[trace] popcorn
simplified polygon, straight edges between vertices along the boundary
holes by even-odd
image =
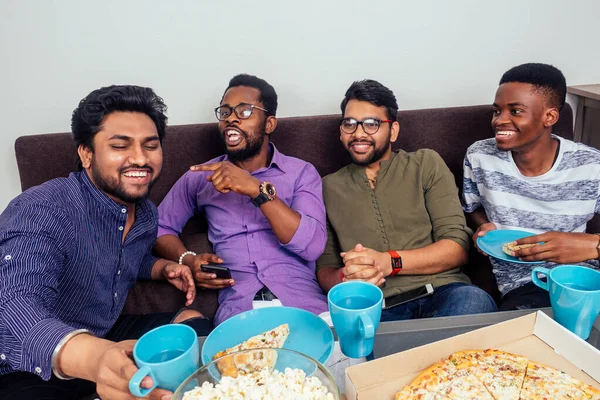
[[[240,375],[235,378],[224,376],[218,384],[213,384],[209,382],[205,382],[184,394],[183,400],[219,400],[223,399],[240,400],[276,400],[283,399],[306,400],[334,400],[333,396],[317,377],[306,378],[304,370],[287,368],[283,373],[275,370],[271,373],[267,367],[259,371],[250,374]]]

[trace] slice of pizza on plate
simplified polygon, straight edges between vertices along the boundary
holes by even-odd
[[[277,360],[277,352],[267,349],[282,348],[290,333],[288,324],[282,324],[270,330],[261,333],[250,338],[239,344],[217,353],[213,356],[213,360],[223,357],[222,360],[217,361],[217,365],[223,376],[237,377],[238,373],[248,373],[261,370],[266,367],[274,368]],[[239,354],[235,354],[229,358],[224,356],[244,350],[250,349],[265,349]]]

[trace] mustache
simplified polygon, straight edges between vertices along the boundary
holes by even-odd
[[[119,173],[123,173],[129,170],[135,169],[136,170],[145,170],[153,174],[154,170],[152,167],[148,166],[141,166],[136,164],[132,164],[132,165],[127,166],[119,169]]]
[[[353,144],[360,143],[370,144],[373,145],[374,143],[374,141],[370,140],[362,139],[364,140],[353,140],[348,143],[348,146],[352,146]]]

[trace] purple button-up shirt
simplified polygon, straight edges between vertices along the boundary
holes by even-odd
[[[315,272],[315,260],[322,254],[327,240],[326,225],[326,216],[322,195],[321,179],[314,166],[302,160],[283,155],[271,143],[272,161],[268,167],[255,171],[251,174],[261,181],[271,182],[277,188],[277,197],[301,215],[301,220],[297,230],[290,242],[284,245],[277,239],[268,221],[259,208],[252,204],[249,197],[230,192],[225,194],[220,193],[206,179],[212,172],[186,172],[176,183],[159,206],[159,225],[158,236],[169,234],[178,235],[188,220],[196,213],[203,212],[208,222],[208,235],[215,253],[224,260],[224,266],[229,268],[236,283],[230,288],[221,289],[219,293],[219,307],[215,319],[216,325],[237,314],[252,308],[252,301],[257,291],[266,286],[279,298],[283,305],[301,308],[318,314],[328,310],[327,300],[317,282]],[[224,155],[207,162],[212,163],[229,159]]]

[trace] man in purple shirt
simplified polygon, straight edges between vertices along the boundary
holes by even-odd
[[[243,311],[267,305],[282,305],[302,308],[318,314],[328,310],[327,301],[315,278],[315,260],[322,254],[327,239],[325,210],[322,197],[321,179],[314,166],[304,161],[281,154],[269,140],[269,136],[276,128],[277,95],[273,87],[265,81],[254,76],[240,74],[231,80],[215,112],[219,121],[218,128],[227,153],[202,165],[193,167],[179,179],[159,206],[159,230],[155,250],[164,257],[184,263],[192,268],[198,287],[219,289],[219,307],[215,319],[215,325]],[[187,222],[197,212],[205,213],[209,228],[208,235],[216,254],[196,254],[188,250],[177,236]],[[231,279],[217,279],[215,274],[201,271],[201,265],[217,262],[231,271]]]

